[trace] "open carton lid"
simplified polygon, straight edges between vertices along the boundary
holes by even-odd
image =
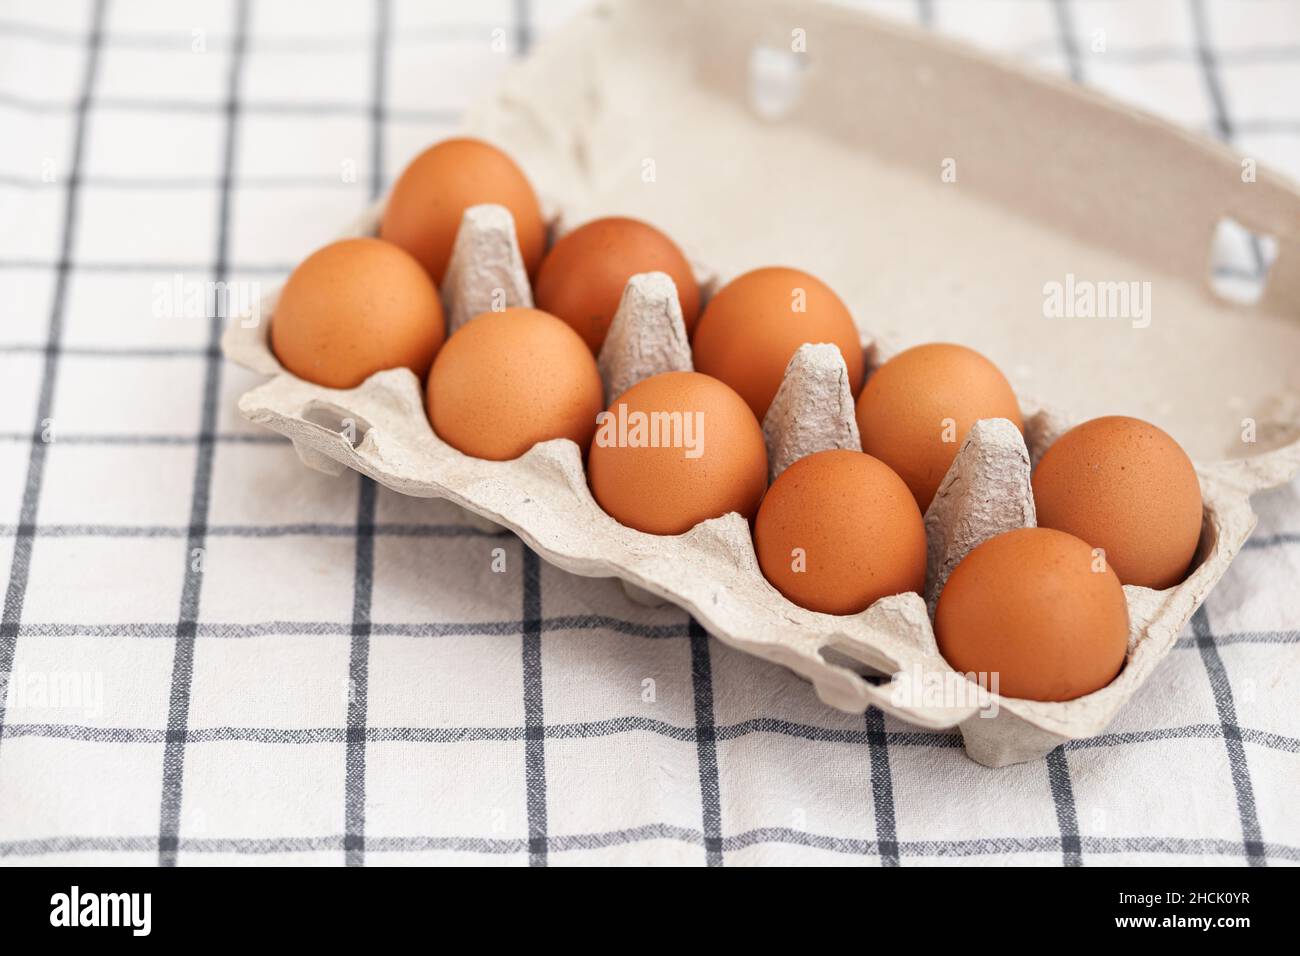
[[[1300,190],[1211,142],[1062,80],[1041,76],[922,31],[831,6],[764,0],[635,0],[595,7],[506,74],[498,92],[471,112],[470,129],[517,155],[568,223],[616,213],[642,217],[674,236],[726,279],[761,265],[801,267],[826,281],[846,301],[860,326],[890,350],[927,341],[960,341],[990,356],[1018,390],[1075,422],[1110,413],[1146,418],[1174,435],[1197,463],[1251,490],[1286,479],[1300,456]],[[1251,306],[1225,300],[1212,289],[1211,250],[1218,225],[1227,219],[1276,241],[1277,254],[1260,300]]]

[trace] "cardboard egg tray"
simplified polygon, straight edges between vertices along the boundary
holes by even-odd
[[[774,262],[807,269],[841,293],[862,329],[868,374],[903,344],[958,340],[988,355],[1009,375],[1022,404],[1024,435],[1004,420],[984,420],[971,429],[925,518],[929,551],[925,593],[888,596],[855,616],[830,616],[794,606],[761,576],[747,522],[736,513],[705,521],[679,537],[652,536],[618,525],[591,498],[579,449],[566,439],[540,443],[514,462],[472,460],[441,441],[428,425],[421,382],[405,368],[377,373],[356,389],[333,391],[283,371],[268,346],[276,293],[263,302],[260,323],[232,322],[222,343],[229,359],[274,378],[241,397],[240,413],[289,437],[306,465],[333,474],[351,467],[404,494],[451,499],[484,521],[511,529],[547,561],[578,575],[618,577],[635,599],[672,601],[727,644],[793,669],[832,707],[858,713],[873,705],[921,728],[959,728],[972,759],[995,767],[1039,757],[1062,742],[1099,733],[1161,660],[1255,526],[1250,493],[1288,481],[1300,468],[1300,322],[1300,190],[1263,170],[1245,184],[1240,156],[1066,83],[1034,75],[934,36],[843,9],[770,0],[648,1],[594,6],[511,70],[467,126],[513,155],[560,211],[553,232],[600,215],[634,215],[654,222],[710,266],[696,271],[706,297],[721,278]],[[947,575],[971,548],[998,532],[1034,524],[1031,466],[1070,423],[1110,412],[1144,417],[1172,433],[1196,460],[1206,515],[1194,567],[1182,584],[1162,592],[1126,586],[1131,628],[1126,666],[1107,688],[1066,703],[1033,702],[987,693],[951,670],[937,651],[929,613]],[[812,343],[796,353],[763,425],[772,477],[801,456],[827,448],[859,448],[847,378],[837,349]],[[670,278],[653,273],[631,279],[598,361],[609,398],[650,374],[691,367],[689,345]],[[532,305],[509,212],[482,205],[466,212],[441,292],[450,331],[493,304]],[[1226,217],[1276,238],[1278,253],[1262,298],[1252,307],[1226,302],[1210,289],[1207,265],[1214,226]],[[1145,321],[1046,318],[1044,282],[1077,275],[1084,281],[1141,278],[1153,288]],[[373,235],[380,213],[376,207],[344,235]],[[939,176],[955,159],[956,181]]]

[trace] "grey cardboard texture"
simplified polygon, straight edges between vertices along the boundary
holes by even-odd
[[[923,729],[959,728],[971,758],[995,767],[1039,757],[1062,742],[1098,734],[1156,666],[1255,527],[1250,493],[1288,481],[1300,466],[1300,190],[1265,170],[1244,178],[1242,159],[1224,148],[1094,94],[917,30],[837,7],[769,0],[634,0],[591,8],[537,48],[472,112],[465,131],[494,141],[517,159],[556,209],[557,230],[603,215],[633,215],[655,222],[708,266],[704,287],[773,262],[807,269],[838,291],[859,323],[869,371],[902,347],[927,341],[960,341],[988,355],[1008,374],[1022,403],[1024,439],[1003,420],[982,421],[968,436],[926,517],[930,547],[926,594],[889,596],[855,616],[830,616],[794,606],[769,585],[758,568],[747,522],[735,513],[704,522],[679,537],[657,537],[619,526],[591,498],[578,448],[566,440],[544,442],[510,463],[470,459],[439,440],[427,421],[420,382],[405,368],[377,373],[356,389],[332,391],[285,373],[268,347],[276,294],[267,297],[258,323],[232,322],[223,343],[228,358],[273,378],[241,397],[240,413],[291,438],[304,463],[329,473],[351,467],[404,494],[447,499],[514,532],[552,564],[579,575],[618,577],[634,594],[667,600],[690,612],[718,640],[796,671],[828,705],[854,713],[873,705]],[[927,606],[961,556],[993,533],[1035,523],[1028,469],[1069,424],[1101,414],[1131,414],[1173,433],[1197,463],[1206,514],[1196,564],[1182,584],[1162,592],[1125,587],[1132,624],[1126,665],[1110,686],[1070,702],[1035,702],[973,692],[938,654]],[[811,344],[796,354],[764,429],[775,472],[803,453],[857,442],[847,385],[828,350]],[[680,315],[665,276],[652,274],[631,281],[599,364],[607,382],[630,383],[658,371],[691,367]],[[486,301],[532,304],[508,213],[492,206],[467,213],[442,293],[450,321],[462,322]],[[1248,306],[1223,300],[1211,288],[1208,266],[1213,229],[1225,217],[1276,239],[1277,254],[1262,298]],[[1149,281],[1143,314],[1089,318],[1046,317],[1047,283]],[[381,209],[373,209],[345,234],[373,234]]]

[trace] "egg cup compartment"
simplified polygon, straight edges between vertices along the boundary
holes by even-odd
[[[1058,378],[1083,377],[1094,390],[1122,389],[1136,415],[1193,381],[1217,381],[1153,359],[1151,338],[1130,340],[1136,358],[1115,352],[1114,338],[996,321],[1025,305],[989,292],[1020,285],[976,282],[994,263],[1026,280],[1060,253],[1097,271],[1136,261],[1166,277],[1171,311],[1194,322],[1192,337],[1224,362],[1245,349],[1271,369],[1289,334],[1252,320],[1257,340],[1225,326],[1250,315],[1209,298],[1199,237],[1227,209],[1279,237],[1279,255],[1261,309],[1293,318],[1300,301],[1300,190],[1263,172],[1247,203],[1222,184],[1239,162],[1227,151],[1059,81],[1041,78],[939,38],[852,11],[763,0],[700,3],[661,0],[595,7],[513,69],[471,120],[471,132],[496,141],[542,175],[541,191],[561,199],[566,220],[619,211],[663,221],[671,233],[692,236],[712,266],[727,276],[764,263],[762,219],[752,219],[735,182],[781,181],[761,194],[764,216],[788,215],[803,263],[845,295],[858,320],[911,342],[952,338],[935,318],[957,311],[991,317],[967,338],[1016,355],[1015,337],[1033,331],[1031,358]],[[1000,766],[1039,757],[1064,741],[1097,735],[1157,665],[1255,527],[1249,494],[1291,479],[1300,465],[1300,421],[1285,409],[1260,423],[1269,440],[1256,455],[1211,463],[1193,448],[1206,515],[1196,563],[1182,583],[1162,592],[1126,585],[1131,634],[1124,668],[1107,687],[1069,702],[1037,702],[982,693],[939,656],[928,609],[959,557],[990,535],[1034,522],[1029,470],[1070,422],[1057,407],[1091,418],[1089,401],[1046,406],[1018,388],[1025,433],[1000,420],[974,425],[927,513],[927,594],[895,594],[849,617],[810,612],[787,601],[762,577],[747,522],[735,513],[706,521],[680,536],[656,537],[618,525],[591,498],[578,448],[566,439],[540,443],[515,461],[472,460],[441,441],[429,426],[420,382],[405,368],[377,373],[354,390],[323,389],[284,372],[268,346],[276,295],[270,295],[254,328],[233,322],[222,343],[228,358],[273,378],[240,398],[241,414],[291,438],[305,464],[334,473],[350,467],[404,494],[452,500],[483,520],[511,529],[544,559],[574,574],[618,577],[638,600],[668,600],[690,613],[718,640],[798,672],[829,706],[858,714],[873,705],[921,729],[961,729],[967,754],[984,765]],[[852,400],[834,347],[809,345],[795,356],[763,425],[773,476],[800,456],[829,447],[858,447]],[[480,206],[463,222],[441,295],[452,329],[480,309],[532,303],[508,214]],[[684,327],[660,276],[630,282],[598,363],[610,394],[655,371],[691,367]],[[605,106],[612,95],[631,103],[641,129],[678,130],[661,103],[701,117],[686,135],[664,137],[660,167],[689,180],[684,157],[725,141],[737,165],[692,192],[681,178],[656,185],[659,216],[645,210],[647,188],[602,175],[637,136]],[[792,24],[820,45],[784,120],[749,116],[744,78],[753,49],[788,44]],[[858,162],[858,187],[876,197],[880,237],[845,230],[843,211],[858,212],[856,195],[830,191],[847,162]],[[975,179],[976,200],[933,182],[931,164],[952,153],[963,157],[963,183]],[[866,263],[896,247],[910,251],[883,279],[855,283]],[[1059,145],[1069,138],[1122,151],[1106,163]],[[893,354],[886,340],[865,338],[868,370]],[[995,99],[1022,118],[1010,133],[985,103]],[[366,213],[348,235],[374,234],[378,209]],[[797,180],[805,158],[829,171],[815,181]],[[924,255],[942,257],[950,285],[937,283]],[[981,148],[999,156],[995,167],[980,167]],[[910,231],[918,216],[931,224],[925,236]],[[779,128],[781,121],[803,124],[797,137]],[[1007,247],[991,258],[988,234]],[[637,100],[643,79],[654,97]]]

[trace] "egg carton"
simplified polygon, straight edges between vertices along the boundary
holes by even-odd
[[[631,596],[642,601],[668,601],[686,610],[717,638],[807,678],[824,703],[846,712],[862,713],[870,705],[927,730],[960,729],[969,757],[995,767],[1040,757],[1064,741],[1098,734],[1168,651],[1255,526],[1250,493],[1288,481],[1300,468],[1295,407],[1263,424],[1268,449],[1244,458],[1205,461],[1194,452],[1204,503],[1203,529],[1192,571],[1179,586],[1161,592],[1125,586],[1131,625],[1127,657],[1121,673],[1104,689],[1069,702],[1022,701],[977,689],[937,653],[930,610],[952,567],[981,540],[1009,529],[1035,524],[1029,473],[1041,454],[1074,420],[1029,394],[1010,367],[1024,418],[1024,434],[1002,419],[977,422],[968,434],[925,517],[928,544],[925,593],[889,596],[854,616],[827,615],[798,607],[781,596],[760,573],[747,521],[735,513],[703,522],[681,536],[654,536],[626,528],[606,515],[590,495],[578,447],[565,439],[539,443],[519,459],[500,463],[470,458],[449,447],[430,429],[420,382],[405,368],[375,374],[354,390],[328,390],[285,373],[268,347],[276,293],[262,303],[260,323],[233,322],[222,341],[229,359],[273,378],[240,398],[240,413],[289,437],[306,465],[335,475],[350,467],[403,494],[450,499],[483,521],[512,530],[544,559],[579,576],[620,578]],[[719,135],[743,154],[754,152],[770,176],[784,161],[765,124],[753,116],[752,88],[713,73],[732,69],[738,77],[753,65],[753,51],[789,41],[792,24],[833,47],[820,61],[841,59],[840,75],[858,63],[863,45],[872,46],[874,70],[897,68],[901,76],[950,96],[943,119],[956,127],[977,113],[991,82],[1005,102],[1054,129],[1059,122],[1077,133],[1101,127],[1143,153],[1169,154],[1184,164],[1166,175],[1193,177],[1183,205],[1195,204],[1205,239],[1214,219],[1207,204],[1228,203],[1211,174],[1235,167],[1236,156],[1068,85],[1041,79],[956,45],[851,11],[765,1],[597,5],[504,79],[498,94],[479,109],[469,129],[542,166],[542,192],[556,198],[566,223],[600,214],[643,214],[673,233],[705,239],[703,257],[720,275],[775,259],[761,254],[755,229],[728,228],[717,207],[740,221],[746,210],[740,197],[707,183],[679,203],[671,189],[656,196],[662,217],[640,211],[637,187],[601,177],[594,163],[643,127],[621,127],[618,115],[600,109],[601,90],[636,98],[631,80],[652,82],[659,102],[681,87],[677,113],[697,111],[703,118],[691,143]],[[763,425],[773,477],[797,458],[825,448],[860,448],[847,376],[836,348],[805,345],[793,358]],[[610,397],[652,373],[691,368],[690,350],[671,280],[658,273],[631,278],[598,361]],[[496,206],[467,210],[441,291],[450,329],[495,304],[532,305],[509,214]],[[1175,211],[1156,183],[1136,192],[1129,228],[1145,240],[1131,254],[1156,257],[1195,320],[1239,317],[1205,291],[1189,251],[1170,249]],[[1291,316],[1300,302],[1300,190],[1260,171],[1268,203],[1240,214],[1270,227],[1279,237],[1279,254],[1263,308]],[[1076,241],[1070,219],[1027,234],[1001,218],[986,194],[975,205],[945,208],[946,225],[999,224],[1013,247],[1007,251],[1006,271],[1024,270],[1045,247],[1035,236],[1066,236],[1061,245],[1081,262],[1113,261],[1088,257],[1102,241],[1125,252],[1134,237],[1111,222]],[[869,324],[873,304],[916,309],[910,290],[886,289],[871,300],[855,286],[842,234],[826,240],[807,229],[797,236],[826,255],[827,269],[809,268],[843,293],[858,320]],[[1166,390],[1188,389],[1184,370],[1138,369],[1129,379],[1130,414],[1143,415],[1153,398],[1141,386],[1154,378]],[[932,183],[893,178],[899,158],[865,168],[877,181],[909,191],[898,200],[924,203]],[[1102,348],[1065,366],[1107,384],[1118,362]],[[1073,171],[1085,192],[1113,188],[1108,164],[1080,160]],[[1002,346],[1011,338],[996,322],[963,336],[922,328],[918,340],[963,338]],[[846,199],[804,184],[799,216],[822,204],[829,222]],[[868,375],[896,350],[890,337],[863,334]],[[823,97],[805,102],[804,122],[844,122],[839,107],[827,110]],[[925,131],[930,121],[910,116],[899,96],[879,107]],[[846,161],[838,147],[815,143],[829,176]],[[827,88],[840,102],[873,103],[873,91]],[[374,235],[381,208],[372,209],[346,235]],[[1020,180],[1015,194],[994,196],[1010,207],[1033,191]],[[1277,341],[1260,341],[1250,357],[1266,364]],[[961,272],[988,244],[976,245],[949,267]],[[1019,157],[1015,144],[999,143],[1006,164],[1045,156]],[[673,56],[691,59],[695,73],[669,72]],[[943,286],[924,286],[931,308],[943,304]],[[679,8],[678,27],[666,27],[665,7]],[[654,109],[635,111],[637,123],[654,125]],[[697,269],[705,296],[716,283],[711,274]],[[682,141],[679,115],[664,121]],[[757,176],[728,168],[729,181]]]

